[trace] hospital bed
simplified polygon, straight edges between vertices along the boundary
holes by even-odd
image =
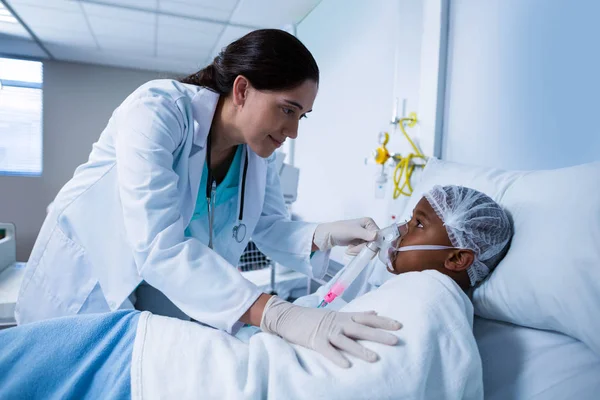
[[[474,334],[481,355],[485,400],[528,399],[560,400],[567,399],[592,400],[600,397],[600,269],[600,162],[554,170],[538,171],[508,171],[431,159],[426,167],[414,180],[414,194],[401,207],[397,215],[405,220],[423,194],[435,185],[462,185],[485,192],[507,209],[513,219],[515,232],[508,254],[486,281],[471,294],[475,309]]]
[[[525,399],[563,400],[568,399],[597,399],[600,395],[600,358],[583,343],[571,337],[555,332],[540,330],[476,317],[474,324],[474,332],[482,360],[485,400]]]
[[[600,163],[554,171],[514,172],[472,167],[431,160],[416,185],[414,194],[402,212],[406,215],[427,189],[436,184],[460,184],[484,191],[509,209],[515,221],[515,237],[508,255],[498,268],[473,296],[475,308],[474,334],[481,358],[483,374],[483,385],[486,399],[597,399],[600,392],[600,360],[598,328],[600,311],[600,251],[597,241],[600,236],[600,184],[597,179],[600,174]],[[531,224],[531,219],[551,215],[561,222],[560,227],[550,221],[548,226],[543,225],[543,219]],[[507,294],[504,302],[518,301],[506,309],[502,309],[502,303],[486,297]],[[557,259],[567,274],[562,274],[552,263],[552,259]],[[575,264],[561,256],[572,251]],[[497,290],[496,286],[509,283],[510,291]],[[549,311],[545,307],[557,300],[559,307]],[[557,231],[548,227],[561,228],[562,234],[559,241]],[[544,244],[548,254],[539,251],[539,244]],[[552,258],[539,263],[546,256]],[[536,278],[528,281],[528,275]],[[533,226],[534,232],[527,230]],[[511,272],[516,276],[505,275]]]

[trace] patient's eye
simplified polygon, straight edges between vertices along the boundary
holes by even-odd
[[[418,219],[415,221],[417,222],[417,226],[418,228],[422,228],[424,227],[420,220]]]

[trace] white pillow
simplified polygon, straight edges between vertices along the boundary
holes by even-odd
[[[600,255],[600,162],[556,170],[527,172],[514,172],[470,166],[436,160],[431,160],[415,190],[415,194],[405,210],[405,217],[409,216],[422,194],[435,185],[456,184],[470,187],[488,194],[508,210],[514,222],[515,234],[508,254],[488,279],[475,289],[473,299],[476,315],[535,328],[559,331],[582,341],[600,356]]]

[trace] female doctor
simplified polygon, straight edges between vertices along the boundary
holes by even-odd
[[[39,234],[26,269],[15,314],[19,324],[60,316],[134,308],[136,288],[143,282],[161,292],[189,318],[231,333],[238,322],[258,326],[291,342],[317,350],[341,366],[350,365],[339,349],[372,362],[378,356],[355,341],[362,339],[393,345],[398,341],[395,335],[382,331],[400,329],[400,323],[371,313],[352,314],[300,307],[264,293],[242,276],[235,267],[250,237],[268,257],[317,278],[325,273],[327,258],[310,251],[326,251],[336,245],[356,245],[374,238],[375,223],[369,218],[320,224],[290,221],[282,197],[273,153],[288,138],[297,138],[298,123],[311,110],[318,90],[319,70],[312,55],[297,38],[281,30],[257,30],[230,44],[205,68],[179,82],[172,80],[150,81],[136,90],[115,110],[86,163],[77,168],[73,177],[59,192]]]

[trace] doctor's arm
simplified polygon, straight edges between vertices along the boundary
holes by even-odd
[[[240,318],[255,302],[261,293],[257,287],[245,279],[238,270],[215,252],[196,239],[185,236],[186,222],[180,213],[181,193],[177,186],[184,184],[173,168],[175,151],[183,144],[185,131],[194,127],[190,111],[184,113],[185,104],[179,104],[171,99],[156,95],[132,100],[116,114],[117,133],[116,148],[119,191],[123,210],[126,238],[130,243],[139,274],[148,283],[162,292],[178,307],[190,317],[219,329],[229,331]]]

